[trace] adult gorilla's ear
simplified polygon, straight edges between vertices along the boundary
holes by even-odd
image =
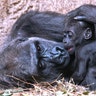
[[[90,28],[86,28],[83,35],[85,37],[83,38],[87,40],[90,39],[92,36],[92,30]]]

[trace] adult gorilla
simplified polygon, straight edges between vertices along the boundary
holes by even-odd
[[[69,56],[68,52],[64,49],[64,44],[59,42],[62,38],[63,37],[61,33],[62,27],[61,29],[62,22],[61,22],[64,17],[58,14],[40,13],[38,13],[30,12],[20,17],[17,21],[13,27],[10,35],[9,36],[10,41],[7,42],[0,50],[0,88],[5,88],[16,87],[20,86],[21,87],[31,87],[31,83],[34,83],[35,81],[39,82],[42,81],[46,81],[50,82],[58,78],[59,77],[60,78],[63,76],[59,75],[62,73],[64,67],[67,66],[67,65],[69,61]],[[55,42],[55,41],[59,41],[57,42],[59,43]]]
[[[13,26],[11,32],[11,39],[13,39],[17,37],[41,37],[47,39],[56,41],[61,42],[62,42],[63,38],[63,32],[62,34],[64,23],[64,21],[65,15],[59,14],[60,13],[48,12],[43,12],[31,11],[27,13],[22,15],[16,22]]]

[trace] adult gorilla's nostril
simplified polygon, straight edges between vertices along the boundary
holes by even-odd
[[[64,48],[60,47],[61,46],[57,46],[53,48],[51,53],[56,57],[61,56],[63,53],[64,55]]]
[[[69,56],[68,52],[64,49],[64,46],[55,46],[52,50],[50,54],[51,60],[53,62],[56,64],[60,64],[58,65],[63,64],[66,66],[68,60],[69,62]]]

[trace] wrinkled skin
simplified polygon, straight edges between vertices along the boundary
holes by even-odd
[[[81,85],[86,86],[84,87],[89,87],[90,90],[96,90],[96,70],[96,59],[95,61],[96,55],[96,48],[94,47],[96,44],[95,39],[96,41],[95,32],[95,20],[96,6],[92,5],[83,5],[78,8],[68,13],[66,19],[64,29],[64,38],[63,40],[64,44],[70,55],[70,58],[73,57],[73,62],[71,59],[70,61],[70,65],[73,70],[73,74],[70,75],[74,80],[75,83]]]

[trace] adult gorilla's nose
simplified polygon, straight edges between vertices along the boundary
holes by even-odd
[[[55,64],[60,64],[58,65],[65,64],[66,61],[69,61],[69,55],[67,51],[65,50],[64,46],[57,45],[53,47],[50,51],[46,51],[43,56],[44,56],[43,59],[51,62]]]
[[[55,46],[52,50],[51,54],[53,55],[53,58],[59,57],[65,54],[64,48],[59,46]]]
[[[52,58],[52,62],[56,63],[57,64],[64,64],[67,59],[69,58],[69,54],[68,53],[64,48],[65,47],[59,46],[55,46],[50,53]]]

